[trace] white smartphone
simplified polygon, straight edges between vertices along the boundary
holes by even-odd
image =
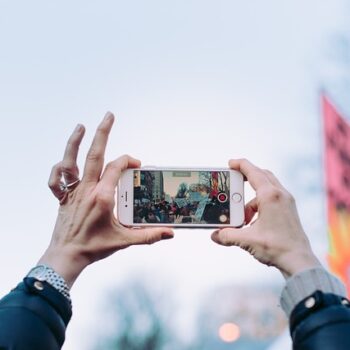
[[[122,173],[119,183],[117,195],[117,213],[120,223],[129,227],[163,226],[195,228],[232,227],[241,227],[244,223],[244,183],[243,176],[240,172],[228,169],[202,168],[142,168],[138,169],[127,169]]]

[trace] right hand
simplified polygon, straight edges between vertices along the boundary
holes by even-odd
[[[123,156],[109,163],[104,168],[104,156],[108,138],[115,118],[111,113],[107,113],[97,130],[91,146],[86,158],[85,167],[81,181],[77,181],[79,172],[77,164],[78,149],[84,134],[84,127],[80,126],[72,134],[67,144],[63,160],[53,167],[49,182],[49,186],[54,194],[60,201],[59,212],[50,245],[38,263],[50,266],[64,278],[70,288],[78,276],[86,266],[98,260],[105,258],[117,251],[138,244],[150,244],[165,239],[171,238],[175,235],[170,228],[164,227],[133,229],[122,226],[113,212],[115,204],[115,190],[122,171],[128,168],[140,168],[141,162],[129,156]],[[62,190],[61,181],[62,175],[68,183],[72,183],[74,187]]]
[[[242,172],[256,192],[256,197],[245,205],[245,217],[247,226],[239,229],[231,228],[227,228],[216,231],[212,234],[212,240],[219,244],[226,246],[238,246],[247,251],[263,264],[270,266],[274,266],[279,269],[286,278],[303,270],[321,265],[319,261],[313,253],[308,239],[302,227],[298,214],[294,198],[280,183],[277,179],[270,171],[261,169],[251,163],[247,160],[230,160],[229,164],[231,168]],[[256,213],[258,214],[257,219],[252,222]]]

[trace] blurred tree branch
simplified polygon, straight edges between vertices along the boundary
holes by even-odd
[[[171,298],[167,295],[166,305],[164,302],[164,296],[151,290],[141,279],[137,280],[133,280],[115,291],[109,300],[108,305],[108,309],[109,333],[106,338],[99,341],[99,345],[102,342],[104,350],[147,350],[174,349],[178,348],[176,339],[171,334],[173,333],[170,326],[170,322],[167,309]],[[95,348],[100,349],[101,345]]]

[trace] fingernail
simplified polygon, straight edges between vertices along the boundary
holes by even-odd
[[[75,132],[80,132],[82,129],[82,124],[77,124],[76,129],[75,127]]]
[[[111,112],[108,111],[105,115],[104,120],[104,121],[108,121],[112,119],[114,116]]]
[[[215,241],[216,238],[217,240],[219,233],[218,229],[217,231],[214,231],[211,236],[211,239]]]
[[[172,233],[170,232],[163,232],[161,236],[162,241],[163,240],[168,239],[170,239],[174,237]]]

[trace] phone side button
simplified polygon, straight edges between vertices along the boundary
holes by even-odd
[[[241,202],[242,198],[241,194],[237,193],[233,193],[231,197],[233,202],[237,203]]]

